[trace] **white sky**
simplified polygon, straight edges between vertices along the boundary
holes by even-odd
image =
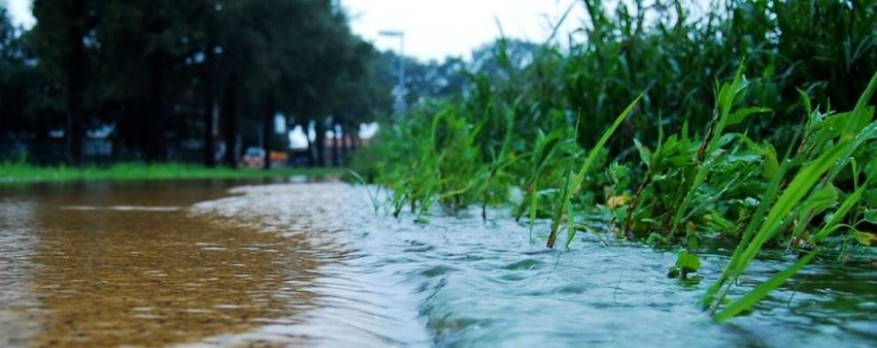
[[[472,50],[500,36],[499,21],[506,36],[541,42],[550,36],[552,27],[568,8],[575,2],[573,10],[559,34],[563,37],[579,25],[585,11],[578,0],[341,0],[342,6],[347,9],[353,31],[383,50],[390,49],[396,51],[399,47],[399,39],[392,37],[384,37],[377,35],[380,30],[397,30],[405,32],[404,53],[422,60],[441,59],[449,55],[469,58]]]
[[[6,7],[13,23],[23,25],[28,28],[34,24],[35,22],[30,6],[30,0],[0,0],[0,5]]]
[[[563,37],[578,26],[584,12],[579,0],[339,0],[350,16],[350,25],[354,32],[383,50],[399,50],[398,38],[378,36],[380,30],[396,30],[404,32],[404,53],[422,60],[440,60],[447,56],[457,56],[469,58],[472,50],[485,43],[490,42],[501,34],[496,21],[501,23],[503,31],[507,37],[521,38],[541,42],[550,35],[551,28],[563,14],[569,6],[575,3],[573,10],[559,34]],[[35,21],[31,13],[30,0],[0,0],[0,3],[5,2],[14,23],[30,27]]]

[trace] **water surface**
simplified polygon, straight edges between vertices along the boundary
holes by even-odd
[[[153,184],[89,184],[58,187],[39,187],[23,192],[7,192],[0,201],[4,219],[0,223],[0,257],[6,258],[0,267],[2,273],[0,319],[3,329],[0,345],[69,346],[165,345],[186,342],[197,342],[205,338],[230,332],[244,332],[274,322],[290,324],[295,313],[304,311],[314,295],[289,282],[308,283],[318,265],[312,257],[297,251],[308,248],[302,236],[281,236],[214,220],[192,213],[189,208],[194,202],[227,196],[227,185],[220,182]]]
[[[127,185],[98,184],[1,192],[0,213],[0,346],[82,345],[205,346],[280,345],[346,346],[634,346],[789,346],[798,345],[872,347],[877,343],[877,270],[869,263],[842,265],[826,262],[813,265],[759,305],[753,313],[723,325],[712,323],[697,307],[700,296],[728,259],[720,253],[705,256],[699,282],[666,278],[667,268],[675,262],[675,253],[608,240],[606,235],[583,234],[567,252],[546,252],[535,242],[548,225],[536,225],[533,240],[528,227],[516,224],[500,211],[492,211],[485,223],[477,211],[450,216],[437,212],[427,225],[415,224],[411,215],[398,219],[374,213],[366,188],[337,183],[313,183],[246,186],[228,190],[228,182],[199,182]],[[731,295],[738,295],[794,261],[783,256],[757,262]]]

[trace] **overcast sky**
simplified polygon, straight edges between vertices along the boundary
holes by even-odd
[[[550,35],[551,28],[571,4],[575,3],[573,12],[562,31],[565,34],[576,27],[584,14],[579,0],[341,0],[342,6],[348,11],[352,30],[381,49],[398,50],[399,42],[397,38],[379,36],[378,32],[384,30],[404,31],[404,53],[422,60],[441,59],[450,55],[468,58],[473,49],[498,37],[500,32],[497,22],[501,23],[504,34],[509,37],[528,39],[541,42]],[[30,9],[30,0],[0,0],[5,1],[14,22],[28,27],[35,23]]]
[[[5,5],[13,22],[14,23],[23,25],[27,27],[32,26],[35,21],[31,13],[30,4],[30,0],[0,0],[0,4]]]
[[[405,33],[405,54],[414,56],[422,60],[440,59],[450,55],[468,58],[473,49],[500,36],[499,22],[505,35],[511,37],[542,41],[550,35],[552,27],[571,4],[575,3],[574,9],[563,30],[564,35],[579,24],[584,12],[579,0],[340,0],[348,12],[353,31],[382,49],[399,49],[399,39],[378,36],[380,30],[399,30]]]

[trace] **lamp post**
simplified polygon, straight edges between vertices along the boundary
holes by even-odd
[[[395,112],[397,116],[401,115],[404,111],[406,106],[404,98],[407,92],[404,85],[405,81],[404,58],[404,32],[396,30],[386,30],[378,32],[380,36],[391,37],[399,37],[398,68],[398,82],[393,92],[395,99],[394,106]]]

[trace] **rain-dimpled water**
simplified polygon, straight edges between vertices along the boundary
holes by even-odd
[[[262,184],[220,181],[188,181],[157,183],[94,183],[3,188],[0,200],[0,346],[355,346],[359,347],[494,346],[519,347],[638,346],[815,346],[877,346],[877,268],[871,264],[815,263],[760,303],[751,313],[725,324],[714,323],[699,307],[700,297],[728,260],[726,251],[706,255],[700,272],[684,281],[666,276],[677,255],[673,251],[617,241],[610,232],[581,233],[569,248],[551,252],[541,247],[549,223],[517,224],[504,209],[489,210],[485,221],[478,210],[447,213],[438,208],[426,224],[405,213],[396,218],[373,206],[368,187],[332,182]],[[794,261],[794,254],[760,259],[730,295],[740,295]]]

